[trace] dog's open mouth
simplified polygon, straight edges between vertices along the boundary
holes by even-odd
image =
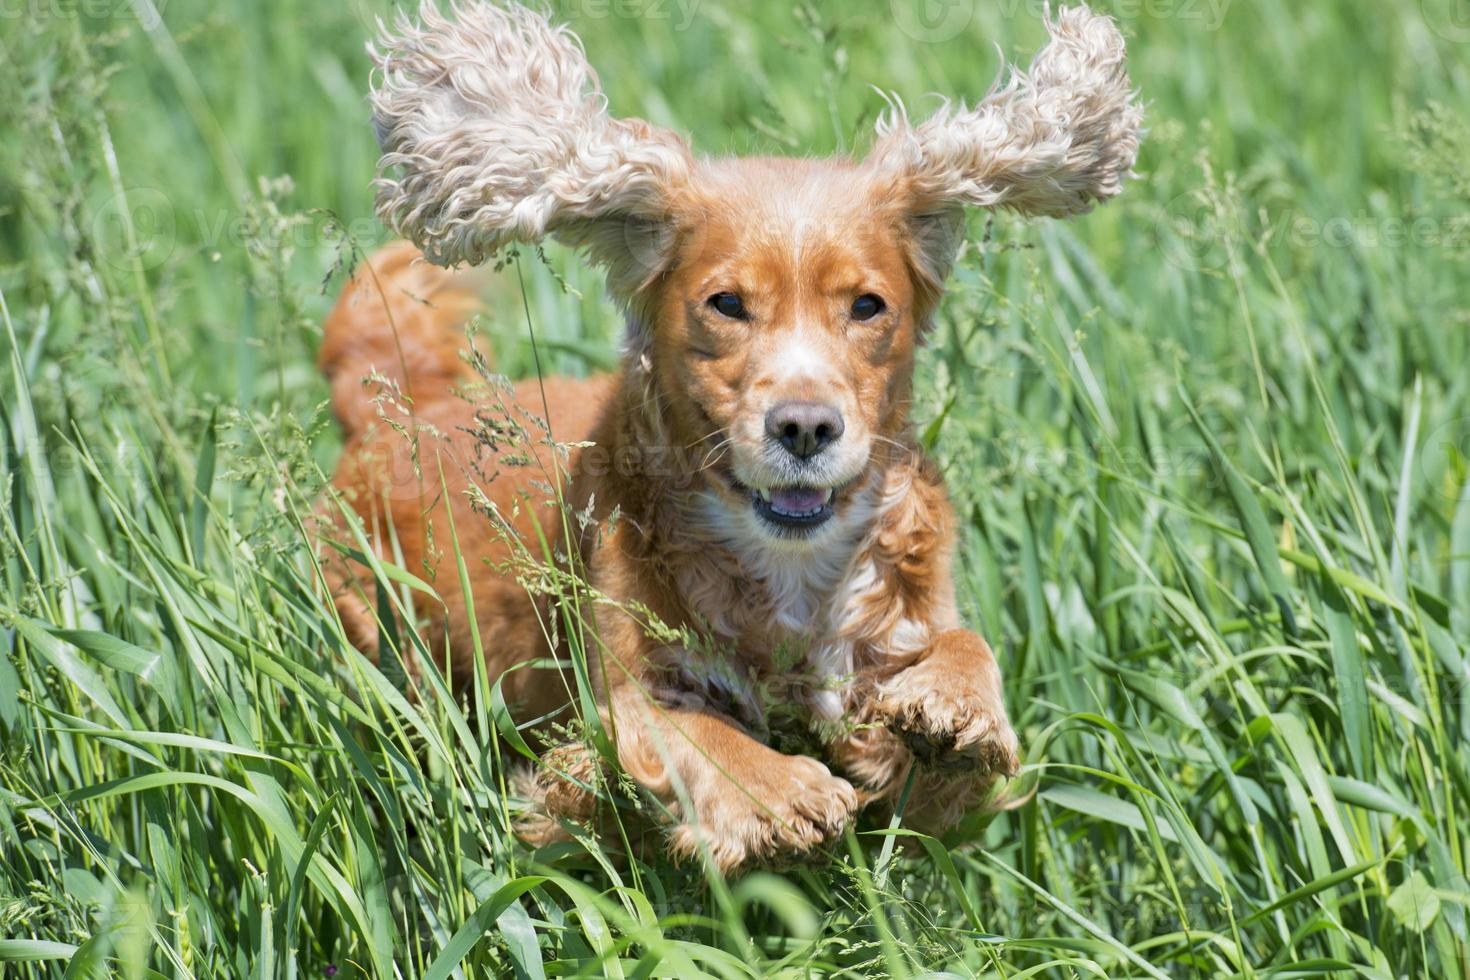
[[[823,525],[835,515],[837,503],[855,482],[855,478],[834,486],[796,485],[765,488],[754,488],[742,482],[727,469],[720,474],[730,489],[736,494],[748,498],[753,511],[769,528],[780,536],[790,538],[803,537]]]
[[[766,521],[785,529],[802,531],[816,528],[831,518],[834,512],[832,504],[834,493],[831,487],[811,487],[798,486],[766,489],[751,491],[752,504],[757,515]]]

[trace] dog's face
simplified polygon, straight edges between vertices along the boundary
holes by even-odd
[[[1023,214],[1075,215],[1118,193],[1136,157],[1141,116],[1124,67],[1124,41],[1111,19],[1074,6],[1046,20],[1051,39],[1026,73],[1016,73],[973,107],[946,103],[916,126],[896,103],[882,118],[873,148],[861,163],[788,160],[698,161],[681,136],[643,121],[611,117],[576,37],[525,7],[467,1],[448,18],[426,3],[417,24],[405,14],[381,39],[373,115],[389,173],[379,183],[379,212],[437,262],[484,262],[507,244],[553,236],[582,247],[608,270],[610,291],[633,310],[635,365],[653,361],[660,412],[672,417],[671,449],[708,452],[712,472],[700,472],[731,530],[777,542],[809,542],[829,533],[849,509],[875,458],[905,425],[914,341],[956,254],[958,218],[965,207],[1006,207]]]
[[[795,544],[811,542],[836,525],[906,421],[918,320],[923,316],[904,212],[893,198],[894,183],[855,165],[828,161],[746,159],[706,163],[696,172],[680,208],[681,224],[666,271],[649,286],[650,360],[671,437],[725,511],[725,523],[764,538]]]

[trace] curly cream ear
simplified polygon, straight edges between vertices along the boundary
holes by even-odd
[[[665,216],[671,191],[686,179],[693,161],[682,138],[641,121],[610,118],[595,77],[574,34],[527,8],[478,2],[457,4],[448,18],[425,0],[416,23],[402,12],[391,30],[380,24],[380,44],[368,48],[377,68],[371,100],[382,153],[377,210],[387,224],[419,245],[431,260],[444,264],[483,262],[505,243],[537,241],[549,233],[592,248],[597,259],[615,265],[617,234],[595,226],[610,218],[646,224]],[[623,270],[636,279],[650,270]]]
[[[872,162],[905,175],[915,209],[938,211],[963,205],[1007,207],[1026,214],[1065,216],[1086,212],[1093,204],[1118,194],[1136,159],[1142,115],[1126,74],[1124,41],[1112,19],[1081,6],[1064,9],[1046,24],[1052,38],[1035,59],[1028,73],[1013,69],[1008,81],[972,108],[946,104],[928,120],[913,128],[898,105],[881,120]]]

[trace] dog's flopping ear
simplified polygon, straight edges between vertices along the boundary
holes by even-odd
[[[660,240],[679,187],[686,181],[693,161],[684,139],[640,120],[611,118],[594,74],[575,35],[527,8],[478,2],[456,4],[449,17],[425,0],[416,22],[403,13],[370,50],[377,68],[371,100],[382,154],[377,203],[380,216],[395,230],[413,240],[431,260],[443,264],[480,263],[511,242],[534,242],[548,235],[586,248],[609,269],[610,286],[625,297],[658,271]]]
[[[1136,160],[1142,116],[1126,71],[1124,41],[1113,20],[1081,6],[1064,9],[1046,21],[1051,38],[1027,71],[1015,70],[974,108],[947,103],[925,122],[913,127],[897,102],[880,120],[878,139],[868,163],[895,176],[913,228],[921,274],[935,290],[942,285],[959,246],[963,206],[1006,207],[1021,213],[1054,216],[1076,215],[1117,194]]]

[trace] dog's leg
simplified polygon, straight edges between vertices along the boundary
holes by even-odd
[[[880,720],[904,742],[923,767],[944,772],[1012,776],[1019,770],[1017,738],[1009,723],[1003,701],[1001,678],[992,650],[980,636],[967,630],[952,630],[939,634],[916,662],[878,686],[874,707]]]
[[[613,722],[620,762],[629,775],[668,807],[679,821],[670,834],[671,849],[677,854],[691,856],[705,851],[723,872],[754,863],[782,863],[809,851],[841,832],[858,808],[857,794],[849,782],[833,776],[824,764],[807,756],[784,755],[754,740],[732,719],[715,711],[650,702],[641,692],[626,691],[615,696]]]
[[[526,808],[514,817],[516,835],[534,848],[570,839],[563,820],[586,825],[599,817],[599,798],[593,790],[601,778],[597,756],[587,747],[579,742],[556,747],[545,753],[537,766],[518,768],[512,780],[516,793],[526,804]]]

